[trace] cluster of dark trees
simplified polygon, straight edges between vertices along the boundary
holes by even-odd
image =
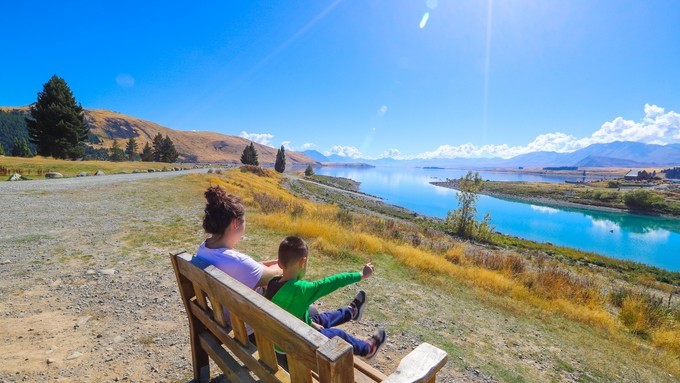
[[[250,144],[245,147],[242,153],[241,158],[241,163],[245,165],[250,165],[259,166],[258,153],[252,141]],[[285,149],[283,145],[281,148],[277,150],[276,158],[274,167],[277,172],[282,173],[285,171],[286,163]]]
[[[8,155],[24,157],[32,157],[35,153],[35,148],[28,140],[28,135],[26,130],[25,115],[22,111],[8,111],[0,110],[0,155]]]
[[[639,172],[638,171],[637,180],[645,181],[648,180],[656,179],[657,177],[656,171],[650,172],[645,171],[647,170],[643,170]]]
[[[34,153],[30,146],[25,138],[22,138],[20,141],[16,136],[13,141],[12,151],[6,153],[5,148],[0,141],[0,155],[4,155],[8,154],[12,156],[19,157],[33,157]]]
[[[675,168],[664,169],[663,172],[665,174],[666,178],[673,179],[680,179],[680,167],[673,167]]]
[[[164,138],[160,132],[154,137],[152,145],[147,142],[141,152],[138,151],[139,145],[134,137],[129,138],[124,149],[120,145],[117,140],[114,140],[109,151],[108,160],[116,162],[125,161],[163,162],[171,163],[176,161],[179,155],[175,147],[173,142],[167,134]]]

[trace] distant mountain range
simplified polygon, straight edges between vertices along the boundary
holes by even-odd
[[[110,147],[114,139],[118,140],[121,147],[125,147],[125,141],[132,137],[136,138],[140,151],[148,141],[151,145],[154,136],[158,133],[169,136],[173,141],[178,152],[180,161],[212,163],[240,163],[240,157],[243,150],[251,141],[240,137],[211,132],[199,131],[186,131],[174,130],[149,121],[106,110],[96,110],[84,109],[85,119],[93,136],[88,145],[96,149]],[[27,136],[25,123],[19,115],[26,114],[28,109],[24,107],[17,108],[0,108],[0,134],[10,142],[14,139],[11,135],[21,138]],[[264,164],[271,164],[275,163],[276,148],[254,143],[259,155],[259,161]],[[317,161],[293,151],[286,151],[287,164],[315,164]],[[6,144],[5,149],[10,148]]]
[[[569,153],[562,153],[542,151],[524,154],[509,159],[493,158],[465,158],[417,160],[397,160],[390,158],[385,158],[376,160],[356,159],[334,155],[330,156],[325,156],[317,151],[306,151],[300,152],[320,162],[360,162],[373,165],[392,166],[417,166],[487,168],[494,168],[523,167],[530,168],[554,166],[603,167],[619,167],[632,168],[676,166],[680,165],[680,144],[662,145],[647,144],[636,142],[617,142],[602,144],[594,144],[582,149]]]
[[[315,150],[308,150],[300,152],[286,151],[288,164],[343,163],[364,163],[376,166],[399,166],[483,168],[499,168],[520,167],[531,168],[555,166],[602,167],[618,167],[631,168],[680,166],[680,144],[662,145],[647,144],[636,142],[613,142],[605,144],[594,144],[582,149],[569,153],[560,153],[543,151],[524,154],[509,159],[495,158],[464,158],[419,160],[396,160],[389,157],[375,160],[357,159],[335,155],[327,156]],[[130,137],[135,137],[139,144],[140,149],[158,133],[169,136],[173,141],[180,155],[180,160],[190,162],[222,162],[239,163],[243,148],[251,142],[240,137],[202,131],[181,131],[168,128],[152,122],[110,111],[85,109],[85,119],[91,130],[92,138],[88,144],[94,148],[109,148],[116,138],[122,147]],[[27,113],[27,107],[11,108],[0,108],[0,140],[7,152],[14,137],[22,138],[27,136],[23,115]],[[275,162],[276,149],[271,147],[255,143],[261,163],[270,164]]]

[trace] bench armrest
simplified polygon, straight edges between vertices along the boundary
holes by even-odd
[[[427,343],[423,343],[402,359],[396,371],[388,376],[382,383],[401,383],[434,382],[436,374],[444,365],[447,362],[448,356],[446,352]]]

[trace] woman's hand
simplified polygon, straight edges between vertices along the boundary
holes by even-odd
[[[375,269],[371,262],[370,262],[365,265],[364,266],[362,273],[362,280],[367,278],[371,276],[374,272]]]
[[[278,265],[278,260],[274,259],[276,260],[272,260],[262,261],[261,263],[265,266],[273,266]]]

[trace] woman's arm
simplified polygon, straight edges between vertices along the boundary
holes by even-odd
[[[258,280],[257,286],[266,286],[272,278],[282,275],[282,271],[278,264],[272,264],[274,265],[264,266],[262,274],[259,281]]]

